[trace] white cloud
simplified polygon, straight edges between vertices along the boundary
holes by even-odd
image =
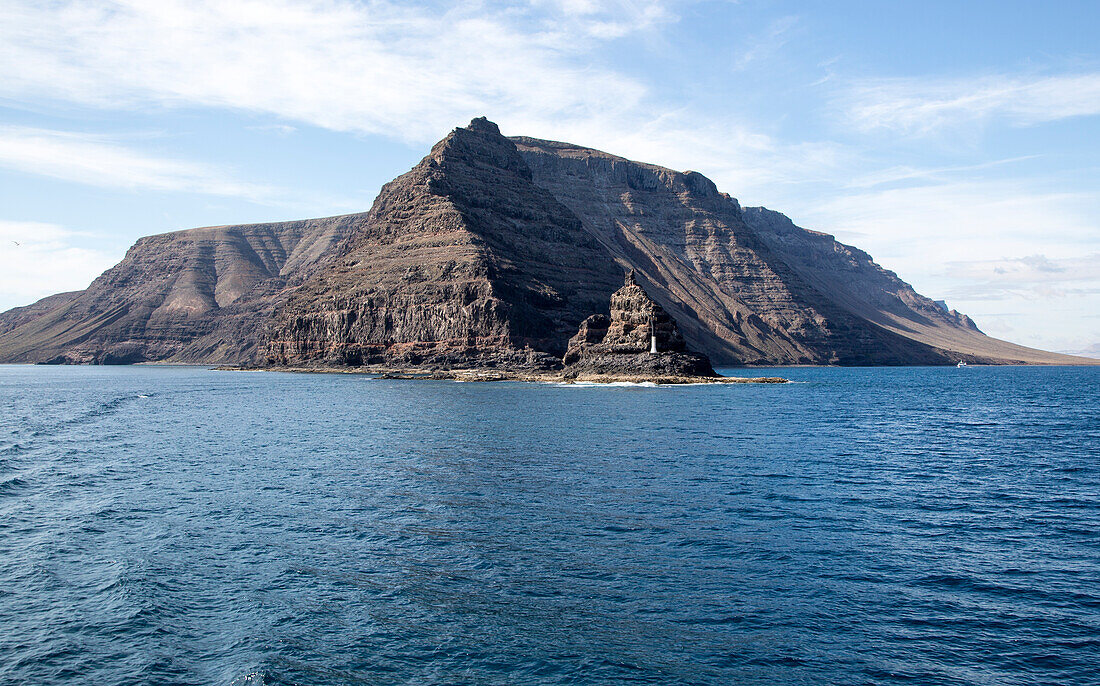
[[[1028,255],[1023,257],[949,262],[945,265],[945,276],[966,283],[954,292],[948,292],[949,297],[964,297],[970,300],[986,299],[990,300],[1050,298],[1069,297],[1100,294],[1100,252],[1083,256],[1053,259],[1041,254]]]
[[[455,126],[484,113],[499,124],[506,134],[529,134],[587,144],[634,158],[703,171],[734,193],[747,193],[779,183],[794,183],[833,172],[841,147],[833,144],[801,143],[787,146],[732,120],[728,113],[709,115],[658,100],[643,81],[592,63],[593,46],[627,34],[633,39],[677,18],[666,1],[535,0],[530,6],[471,4],[440,11],[382,0],[366,3],[335,0],[245,0],[241,2],[110,0],[45,4],[15,0],[0,27],[0,95],[23,101],[56,99],[88,106],[123,109],[192,106],[239,110],[339,131],[385,135],[418,145],[434,142]],[[237,183],[223,175],[179,167],[155,170],[152,179],[172,177],[177,187],[213,179],[204,192],[266,197],[268,189]],[[784,32],[792,20],[782,19],[769,29]]]
[[[122,145],[107,136],[85,133],[0,125],[0,168],[103,188],[179,192],[238,198],[266,206],[359,209],[361,201],[243,181],[217,166],[190,161],[155,156]]]
[[[249,126],[248,129],[264,133],[274,134],[280,136],[289,136],[297,131],[296,127],[284,124],[268,124],[270,125]]]
[[[206,164],[154,157],[119,145],[102,136],[15,126],[0,126],[0,166],[17,171],[100,187],[190,192],[246,198],[255,201],[266,202],[279,195],[277,189],[235,180],[216,168]]]
[[[118,261],[118,256],[103,251],[77,247],[72,241],[81,235],[57,225],[33,222],[0,221],[0,311],[31,303],[47,295],[86,288],[93,279]]]
[[[925,168],[903,165],[875,171],[858,176],[847,182],[848,188],[869,188],[902,182],[942,183],[948,181],[952,175],[956,175],[960,172],[972,172],[1034,159],[1039,156],[1029,155],[966,165],[947,166],[934,168]]]
[[[998,116],[1015,125],[1029,125],[1071,117],[1100,114],[1100,72],[1045,76],[1013,76],[999,75],[952,79],[936,78],[901,78],[871,79],[858,82],[843,94],[841,104],[848,121],[863,131],[886,130],[915,135],[931,134],[962,124],[980,123]]]
[[[1043,192],[1025,180],[1017,181],[949,182],[883,190],[859,190],[795,213],[796,224],[830,233],[869,252],[881,266],[892,270],[926,296],[948,299],[949,305],[972,316],[985,333],[1045,349],[1069,349],[1078,342],[1097,339],[1096,324],[1079,316],[1100,306],[1100,207],[1091,193]]]
[[[676,21],[675,16],[663,0],[648,0],[640,2],[633,0],[533,0],[531,7],[549,10],[547,24],[557,26],[557,31],[575,35],[579,34],[598,39],[613,39],[652,29],[662,24]]]
[[[630,111],[647,92],[642,83],[573,58],[584,48],[584,39],[549,22],[518,25],[507,10],[486,13],[480,4],[443,11],[385,2],[355,3],[342,0],[245,0],[238,2],[163,0],[93,0],[55,3],[17,2],[6,10],[0,29],[0,93],[16,98],[43,97],[105,107],[200,105],[266,113],[335,130],[393,135],[415,142],[432,141],[460,122],[484,113],[501,120],[515,118],[555,119],[613,115]],[[657,19],[615,20],[629,13],[600,11],[585,21],[607,24],[596,33],[635,30]],[[644,6],[642,15],[664,15],[659,3]]]
[[[943,264],[968,259],[979,259],[1024,257],[1036,253],[1036,246],[1045,246],[1042,251],[1055,258],[1071,257],[1095,249],[1100,232],[1096,200],[1090,193],[1042,192],[1023,180],[952,182],[842,194],[825,203],[809,207],[800,216],[806,226],[837,234],[842,240],[846,234],[860,236],[858,244],[884,263],[916,278],[941,273]]]

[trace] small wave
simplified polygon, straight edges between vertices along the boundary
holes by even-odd
[[[0,481],[0,495],[10,495],[16,493],[29,485],[27,481],[18,477],[11,477],[4,480]]]
[[[117,411],[128,402],[140,399],[146,399],[151,397],[155,394],[136,394],[136,393],[113,398],[84,411],[64,419],[56,425],[34,431],[31,436],[48,436],[58,429],[65,426],[78,426],[82,424],[90,423],[102,417],[110,415]]]
[[[648,388],[657,387],[659,384],[652,382],[627,382],[623,381],[617,382],[598,382],[584,381],[582,382],[551,382],[551,385],[563,387],[590,388],[623,387],[643,387]]]
[[[231,682],[231,686],[263,686],[269,683],[267,673],[263,671],[253,671],[237,677]]]

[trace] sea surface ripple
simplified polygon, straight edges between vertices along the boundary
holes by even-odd
[[[1097,684],[1100,667],[1100,368],[783,369],[792,385],[578,388],[539,384],[382,381],[357,376],[217,372],[201,368],[0,366],[0,684]]]

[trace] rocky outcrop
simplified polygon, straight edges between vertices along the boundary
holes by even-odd
[[[144,238],[84,292],[60,295],[0,315],[0,362],[141,362],[241,363],[309,367],[379,364],[397,367],[553,369],[566,357],[576,365],[584,355],[567,349],[567,342],[638,347],[609,306],[625,268],[635,270],[637,287],[671,323],[686,348],[704,353],[718,364],[951,364],[958,361],[1084,364],[1096,361],[1029,349],[984,336],[967,316],[938,306],[856,248],[796,226],[784,215],[762,208],[745,208],[698,172],[678,172],[570,144],[505,136],[483,117],[447,135],[415,168],[384,186],[369,213],[295,222],[203,228]],[[660,320],[655,325],[670,354],[683,352]],[[638,305],[626,293],[620,314]]]
[[[676,323],[645,291],[637,282],[633,271],[628,271],[624,285],[610,298],[610,315],[595,314],[583,321],[577,334],[570,339],[564,361],[567,366],[565,374],[568,379],[581,375],[625,377],[717,377],[706,356],[689,352]]]

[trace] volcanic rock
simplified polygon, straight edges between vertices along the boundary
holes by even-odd
[[[559,368],[573,333],[589,343],[620,340],[608,305],[625,269],[633,269],[652,301],[675,322],[685,344],[720,364],[952,364],[956,362],[1094,364],[1093,360],[1029,349],[985,336],[967,316],[938,306],[861,251],[824,234],[799,228],[784,215],[764,208],[745,208],[700,173],[675,171],[567,143],[503,136],[493,123],[481,117],[447,135],[415,168],[384,186],[369,213],[295,222],[196,229],[140,239],[121,262],[77,294],[61,294],[0,315],[0,362],[170,362],[264,364],[292,367],[333,367],[383,364],[395,368]],[[669,333],[668,353],[682,353]]]
[[[366,220],[336,264],[305,283],[276,314],[267,351],[269,363],[287,365],[370,364],[438,366],[503,366],[560,367],[568,337],[586,315],[604,307],[620,269],[570,210],[532,182],[530,170],[513,143],[482,117],[448,135],[414,169],[384,187]]]
[[[125,258],[81,292],[51,296],[35,304],[0,315],[0,360],[7,362],[122,364],[151,361],[219,363],[246,363],[254,360],[266,341],[266,328],[274,305],[335,252],[335,246],[366,218],[360,214],[293,222],[201,228],[142,238],[128,251]]]
[[[658,377],[717,377],[706,356],[688,352],[683,338],[676,323],[659,304],[654,301],[636,281],[635,274],[632,270],[627,273],[624,285],[610,298],[610,316],[595,314],[583,321],[577,334],[571,338],[564,359],[567,377],[587,375]]]

